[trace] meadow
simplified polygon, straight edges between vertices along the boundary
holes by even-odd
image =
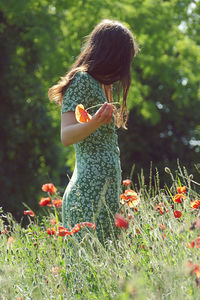
[[[62,200],[54,184],[43,184],[44,197],[38,203],[45,212],[43,217],[39,217],[29,208],[25,210],[23,218],[29,218],[29,223],[25,228],[15,221],[11,214],[0,211],[0,300],[16,299],[20,300],[29,299],[39,300],[50,299],[117,299],[123,300],[134,299],[200,299],[200,206],[199,183],[193,180],[193,176],[188,174],[185,168],[178,168],[174,175],[167,167],[165,170],[171,178],[171,186],[159,187],[159,174],[152,176],[150,171],[149,185],[146,185],[143,175],[138,176],[138,184],[128,180],[123,180],[121,200],[121,211],[115,218],[115,226],[119,227],[120,233],[119,239],[110,241],[104,246],[99,242],[95,233],[95,224],[86,222],[77,225],[70,230],[62,227]],[[84,231],[83,240],[79,241],[75,236]]]

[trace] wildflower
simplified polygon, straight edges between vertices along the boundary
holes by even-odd
[[[96,223],[85,222],[81,222],[80,225],[80,227],[84,228],[85,226],[91,228],[96,229]]]
[[[122,215],[118,214],[116,214],[115,217],[115,226],[119,228],[123,228],[127,229],[129,227],[129,223],[128,220],[125,219]]]
[[[57,224],[57,220],[56,219],[52,219],[49,221],[51,225],[53,225]]]
[[[85,110],[83,105],[81,104],[80,104],[76,106],[75,113],[76,120],[80,123],[85,123],[90,121],[92,117],[90,116],[92,115],[88,114],[86,110]]]
[[[168,212],[168,209],[165,208],[164,203],[159,203],[161,204],[157,204],[155,207],[155,210],[160,211],[160,213],[161,215]]]
[[[1,231],[1,234],[7,234],[8,233],[7,229],[5,229]]]
[[[166,234],[163,234],[162,237],[163,241],[166,237]]]
[[[200,209],[200,200],[196,199],[197,200],[193,201],[190,203],[192,208],[196,209]]]
[[[163,210],[161,206],[157,204],[155,207],[155,210],[159,210],[161,215],[162,213],[163,215]]]
[[[71,235],[73,233],[68,230],[68,229],[61,226],[57,229],[59,230],[58,235],[59,236]]]
[[[62,199],[54,199],[56,200],[52,200],[52,204],[53,203],[55,207],[61,207],[62,205]]]
[[[80,224],[76,224],[72,229],[72,233],[74,233],[74,234],[78,232],[79,231],[81,227],[80,228]]]
[[[179,211],[175,210],[174,213],[174,217],[176,218],[180,218],[182,215],[183,214]]]
[[[124,193],[120,195],[120,203],[122,204],[127,203],[127,205],[131,208],[133,208],[139,203],[140,199],[138,195],[134,190],[128,189],[124,191]]]
[[[162,224],[159,224],[159,228],[163,230],[163,232],[166,228],[166,226]]]
[[[123,180],[122,182],[124,186],[129,186],[131,184],[131,180],[129,179],[125,179],[127,180]]]
[[[180,186],[176,188],[178,193],[181,194],[186,192],[186,186]]]
[[[15,243],[15,240],[13,236],[9,236],[11,237],[8,237],[7,244],[7,248],[8,250],[14,241]]]
[[[31,215],[29,216],[34,217],[35,216],[34,212],[30,210],[26,210],[25,212],[24,210],[24,215]]]
[[[182,200],[180,199],[185,199],[186,197],[186,196],[180,193],[175,195],[173,201],[174,199],[174,202],[178,203],[182,203]]]
[[[42,197],[39,203],[40,206],[47,206],[49,203],[50,205],[51,199],[52,198],[48,197],[44,198],[46,197]]]
[[[190,261],[188,261],[187,266],[188,267],[191,274],[192,275],[196,275],[197,278],[200,278],[200,266],[198,264],[194,264]]]
[[[43,185],[42,186],[42,190],[45,192],[49,192],[52,196],[57,190],[53,183],[48,183]]]
[[[53,235],[56,234],[56,229],[54,228],[47,228],[47,232],[49,235]]]
[[[194,240],[190,243],[188,245],[189,248],[196,248],[194,247],[199,248],[200,248],[200,235],[198,238]]]
[[[139,247],[138,245],[139,249],[141,249],[146,250],[146,246],[144,245],[139,245]]]

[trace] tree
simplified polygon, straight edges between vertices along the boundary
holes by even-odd
[[[47,181],[52,181],[64,189],[67,182],[65,173],[69,171],[67,165],[73,168],[74,156],[72,148],[62,147],[60,141],[60,111],[55,104],[50,103],[47,97],[47,90],[67,71],[74,61],[84,43],[84,37],[88,35],[97,23],[105,18],[117,19],[129,27],[140,44],[141,52],[134,60],[132,67],[132,83],[128,99],[128,105],[130,112],[128,131],[119,130],[119,138],[123,173],[126,177],[130,172],[132,163],[136,165],[136,172],[143,168],[145,174],[148,178],[150,162],[157,166],[161,176],[165,166],[176,168],[176,162],[177,158],[193,172],[195,163],[198,167],[199,160],[200,114],[199,71],[200,67],[199,34],[199,18],[200,2],[187,0],[156,1],[146,0],[95,0],[54,0],[50,2],[43,0],[7,0],[2,0],[0,4],[0,52],[1,78],[0,85],[1,105],[0,114],[1,126],[0,175],[2,188],[0,192],[0,197],[3,208],[10,211],[20,218],[24,207],[21,202],[25,202],[34,209],[37,205],[41,184]]]

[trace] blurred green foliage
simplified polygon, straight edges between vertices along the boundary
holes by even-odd
[[[1,106],[0,112],[1,130],[0,171],[1,185],[0,202],[4,209],[10,211],[19,219],[23,212],[22,202],[26,202],[33,209],[37,209],[41,185],[46,182],[52,181],[63,190],[68,180],[66,174],[70,174],[69,168],[73,169],[74,155],[72,147],[65,148],[60,142],[60,109],[50,102],[47,97],[47,91],[69,68],[74,61],[84,43],[84,39],[98,22],[105,18],[117,19],[129,27],[136,37],[141,49],[140,53],[135,59],[132,66],[132,83],[128,99],[128,105],[130,112],[128,131],[119,130],[119,141],[120,145],[123,176],[129,176],[132,164],[136,166],[136,172],[143,168],[144,174],[148,174],[151,160],[162,175],[165,165],[175,169],[177,158],[193,172],[195,163],[199,167],[200,113],[200,24],[199,20],[200,6],[200,1],[178,0],[165,1],[141,0],[95,0],[54,0],[50,1],[44,0],[1,0],[0,7],[0,71],[1,79],[0,84]]]

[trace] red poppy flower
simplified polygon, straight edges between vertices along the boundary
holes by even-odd
[[[196,199],[196,200],[191,202],[191,207],[195,209],[200,209],[200,200]]]
[[[162,208],[161,206],[157,204],[155,207],[156,210],[160,211],[161,216],[163,214],[164,214],[163,210],[163,206]]]
[[[51,199],[52,198],[48,197],[44,198],[46,197],[42,197],[39,203],[40,206],[47,206],[49,203],[50,205]]]
[[[78,232],[79,231],[81,227],[80,228],[80,224],[76,224],[72,229],[72,233],[74,233],[74,234]]]
[[[73,233],[68,230],[68,229],[61,226],[57,229],[59,230],[58,235],[59,236],[63,236],[70,235]]]
[[[181,193],[185,193],[186,191],[186,186],[180,186],[176,188],[178,193],[181,194]]]
[[[96,229],[96,223],[84,222],[82,222],[78,225],[80,225],[80,227],[84,228],[85,226],[91,228]]]
[[[125,219],[122,215],[118,214],[116,214],[115,217],[115,226],[119,228],[123,228],[127,229],[129,227],[129,223],[128,220]]]
[[[42,186],[42,190],[45,192],[49,192],[52,196],[57,190],[53,183],[48,183],[43,185]]]
[[[183,215],[182,214],[181,212],[176,210],[175,212],[174,210],[174,216],[175,218],[179,218]]]
[[[181,201],[182,197],[184,199],[187,197],[185,195],[181,194],[177,194],[175,195],[173,201],[174,199],[174,202],[178,203],[182,203],[182,199]]]
[[[30,210],[26,210],[25,212],[24,210],[24,215],[31,215],[29,216],[34,217],[35,216],[34,212]]]
[[[1,231],[1,234],[7,234],[8,233],[7,229],[5,229]]]
[[[160,213],[161,215],[168,212],[168,210],[165,206],[165,203],[158,203],[160,204],[156,204],[155,209],[155,210],[160,211]]]
[[[88,114],[86,110],[85,110],[83,105],[81,104],[80,104],[76,106],[75,113],[76,120],[80,123],[85,123],[90,121],[92,117],[90,116],[92,115]]]
[[[54,228],[47,228],[47,232],[49,235],[53,235],[56,234],[56,229]]]
[[[127,180],[123,180],[122,182],[124,186],[129,186],[131,184],[131,180],[129,179],[125,179]]]
[[[190,243],[188,245],[189,248],[196,248],[194,247],[199,248],[200,248],[200,235],[198,238],[194,240]]]
[[[54,199],[56,200],[52,200],[52,202],[55,206],[56,207],[61,207],[62,205],[62,199]]]

